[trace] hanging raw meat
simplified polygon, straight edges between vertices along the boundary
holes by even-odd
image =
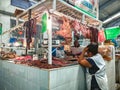
[[[85,36],[85,34],[84,30],[85,32],[83,24],[80,24],[80,28],[79,31],[81,31],[82,35]]]
[[[24,25],[26,32],[26,38],[27,44],[27,48],[30,49],[30,43],[32,42],[31,33],[31,27],[30,29],[31,24],[30,21],[26,21],[24,24]]]
[[[104,42],[105,41],[105,37],[104,32],[105,31],[101,30],[98,32],[98,42]]]
[[[81,31],[82,35],[86,38],[90,38],[90,31],[88,27],[86,25],[80,24],[80,28],[79,31]]]
[[[86,29],[87,30],[86,33],[86,38],[90,38],[91,37],[91,33],[89,28],[87,26]]]
[[[36,33],[36,25],[37,21],[36,18],[35,19],[31,19],[30,21],[31,23],[31,29],[32,35],[33,37]]]
[[[32,38],[36,33],[36,19],[32,19],[30,20],[25,22],[24,25],[23,25],[26,31],[26,35],[27,43],[27,48],[30,49],[30,43],[32,42]]]
[[[73,27],[78,33],[79,28],[80,30],[80,25],[78,21],[76,19],[73,23]]]
[[[91,42],[95,42],[98,43],[98,29],[91,27],[90,26],[91,35],[91,39],[90,37]]]
[[[80,30],[79,32],[80,27],[80,23],[76,20],[75,20],[71,22],[71,28],[75,29],[74,30],[74,35],[76,35],[80,34]]]
[[[91,36],[91,32],[88,26],[84,25],[85,24],[80,24],[80,26],[79,30],[85,38],[90,38]]]
[[[70,22],[67,18],[63,17],[62,16],[63,23],[60,27],[60,30],[56,32],[56,34],[61,36],[65,38],[66,39],[71,39],[72,38],[72,34],[70,26]]]

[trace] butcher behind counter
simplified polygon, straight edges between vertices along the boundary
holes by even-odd
[[[79,40],[75,40],[74,42],[74,46],[66,45],[60,46],[56,48],[54,46],[52,49],[52,53],[53,57],[61,58],[65,58],[73,56],[71,57],[75,58],[80,55],[83,49],[83,47],[80,47],[80,45],[78,41]]]
[[[81,53],[84,48],[85,47],[80,46],[78,40],[75,40],[74,42],[74,46],[66,45],[62,46],[57,48],[55,52],[51,55],[53,55],[53,57],[62,58],[60,59],[65,59],[70,58],[68,59],[72,58],[70,59],[76,58],[76,60],[78,56],[79,57]],[[106,45],[104,46],[99,46],[98,52],[101,54],[104,59],[105,60],[110,61],[112,58],[110,52],[111,54],[110,46]]]

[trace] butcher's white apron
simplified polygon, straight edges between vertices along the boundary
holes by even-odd
[[[101,90],[108,90],[107,79],[106,73],[105,70],[105,64],[104,60],[100,54],[96,54],[95,56],[91,57],[90,57],[95,63],[99,69],[95,74],[92,74],[94,75],[97,82]],[[89,72],[88,68],[89,69],[88,67],[87,69],[86,77],[87,83],[87,89],[90,90],[91,88],[91,84],[92,76]]]

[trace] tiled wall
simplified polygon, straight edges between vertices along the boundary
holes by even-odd
[[[6,61],[1,61],[0,59],[0,90],[86,90],[85,87],[85,81],[84,72],[83,68],[78,65],[66,67],[61,68],[57,69],[50,70],[50,71],[42,69],[37,69],[39,68],[32,67],[21,65],[10,63],[9,63]]]

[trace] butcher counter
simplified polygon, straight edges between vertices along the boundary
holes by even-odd
[[[15,64],[11,62],[4,60],[0,60],[0,90],[86,90],[85,81],[84,69],[83,67],[79,65],[75,65],[63,67],[51,69],[41,69],[36,67],[23,65],[21,64]]]
[[[86,90],[85,70],[84,67],[83,67],[79,65],[74,65],[63,67],[56,68],[50,69],[44,69],[31,66],[27,66],[22,64],[16,64],[12,62],[5,60],[0,60],[0,90]],[[109,90],[115,90],[115,61],[114,59],[110,61],[106,61],[107,71],[108,80]]]

